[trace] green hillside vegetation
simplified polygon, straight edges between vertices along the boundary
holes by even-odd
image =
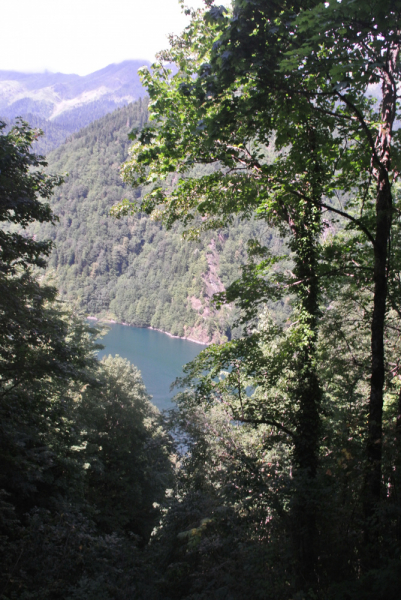
[[[111,318],[140,327],[152,326],[175,335],[190,337],[204,342],[217,341],[231,335],[232,311],[228,308],[218,312],[210,306],[210,301],[213,294],[224,290],[226,286],[239,276],[241,264],[246,260],[247,240],[255,236],[279,252],[282,239],[262,222],[236,220],[231,228],[203,234],[199,241],[187,242],[182,239],[182,227],[178,225],[168,232],[159,223],[142,214],[117,220],[109,216],[110,208],[127,197],[131,202],[141,191],[134,192],[122,183],[119,173],[120,164],[127,158],[129,144],[128,133],[135,127],[141,128],[147,119],[147,105],[145,100],[117,110],[75,134],[64,144],[48,156],[49,172],[68,173],[65,183],[56,191],[52,200],[52,208],[60,220],[56,226],[37,226],[34,231],[37,236],[54,240],[54,248],[49,260],[49,270],[55,277],[62,299],[66,300],[87,314]]]
[[[64,126],[31,113],[29,113],[24,115],[24,120],[28,122],[30,126],[39,129],[43,131],[44,135],[39,137],[33,144],[33,150],[39,154],[46,155],[54,149],[61,145],[65,140],[74,130],[68,126]]]

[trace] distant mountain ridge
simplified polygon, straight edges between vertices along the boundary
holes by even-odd
[[[112,64],[86,76],[58,73],[22,73],[14,71],[0,71],[0,118],[12,122],[16,117],[21,116],[30,123],[43,129],[47,140],[40,141],[35,149],[39,152],[47,152],[61,144],[68,135],[77,131],[116,109],[144,97],[147,91],[142,87],[138,74],[138,69],[143,66],[151,66],[148,60],[128,60],[118,64]]]

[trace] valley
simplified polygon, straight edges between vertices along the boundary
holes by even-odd
[[[122,183],[119,173],[120,166],[127,157],[130,143],[128,133],[135,127],[141,128],[147,120],[147,100],[142,100],[117,109],[76,133],[47,156],[49,173],[66,173],[65,182],[55,193],[50,206],[60,221],[54,226],[49,224],[38,224],[30,229],[37,239],[52,239],[54,247],[48,261],[47,276],[54,279],[62,299],[84,314],[124,322],[137,327],[152,327],[176,336],[194,339],[203,343],[220,342],[232,337],[232,325],[238,313],[229,306],[217,311],[212,304],[213,294],[223,291],[229,283],[238,278],[247,257],[247,239],[257,238],[278,253],[282,247],[282,238],[262,221],[236,221],[231,228],[203,234],[198,241],[190,242],[182,239],[182,226],[177,226],[168,231],[156,221],[141,213],[118,220],[109,215],[111,207],[126,198],[133,201],[138,193]]]
[[[262,221],[237,221],[228,229],[205,234],[196,242],[182,241],[183,228],[178,225],[169,231],[143,213],[117,220],[109,216],[111,207],[126,198],[131,202],[141,194],[140,190],[133,191],[121,181],[119,169],[127,158],[130,144],[128,133],[135,128],[142,128],[147,121],[147,100],[136,70],[143,64],[139,61],[126,61],[83,77],[58,73],[24,74],[0,70],[0,118],[8,120],[21,116],[33,127],[41,128],[45,133],[33,145],[35,152],[46,152],[49,173],[65,174],[65,182],[52,197],[51,206],[59,221],[57,225],[36,224],[30,231],[39,239],[52,239],[54,247],[48,263],[47,276],[54,279],[61,298],[83,314],[125,322],[136,327],[150,327],[181,337],[194,339],[202,343],[221,342],[232,337],[234,323],[239,314],[230,305],[217,311],[212,305],[212,297],[238,278],[247,258],[247,239],[256,238],[277,253],[283,248],[282,238]],[[279,313],[286,308],[276,307]]]

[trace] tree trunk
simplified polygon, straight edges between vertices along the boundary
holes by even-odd
[[[293,517],[294,537],[298,566],[298,583],[305,591],[315,586],[317,579],[317,562],[318,550],[317,519],[318,501],[315,492],[315,483],[318,465],[320,425],[321,390],[316,371],[316,350],[319,301],[319,285],[317,276],[318,248],[318,239],[320,232],[320,210],[313,203],[308,203],[299,211],[297,231],[295,236],[296,258],[295,274],[301,282],[297,288],[300,327],[302,331],[302,340],[296,360],[297,381],[294,393],[294,399],[298,406],[294,452],[294,481],[296,488],[293,506]]]
[[[390,54],[385,68],[382,72],[383,77],[382,90],[382,122],[376,142],[375,174],[377,182],[376,209],[376,224],[374,254],[374,290],[373,313],[371,328],[371,374],[367,442],[367,465],[365,481],[365,491],[364,504],[366,524],[364,529],[368,542],[371,538],[370,532],[373,518],[381,496],[382,480],[382,430],[383,392],[385,375],[384,352],[384,329],[386,308],[389,250],[393,206],[391,184],[389,178],[391,163],[390,153],[392,130],[396,108],[396,87],[393,75],[396,69],[396,62],[399,48],[395,48]]]

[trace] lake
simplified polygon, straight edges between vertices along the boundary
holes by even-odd
[[[144,383],[149,393],[152,397],[152,402],[161,410],[170,409],[174,406],[171,399],[178,391],[169,392],[170,385],[176,378],[182,375],[182,366],[193,359],[206,346],[178,338],[173,338],[161,332],[144,328],[138,328],[116,324],[108,324],[110,331],[99,341],[106,347],[98,353],[99,359],[108,354],[117,355],[125,358],[138,367],[141,372]]]

